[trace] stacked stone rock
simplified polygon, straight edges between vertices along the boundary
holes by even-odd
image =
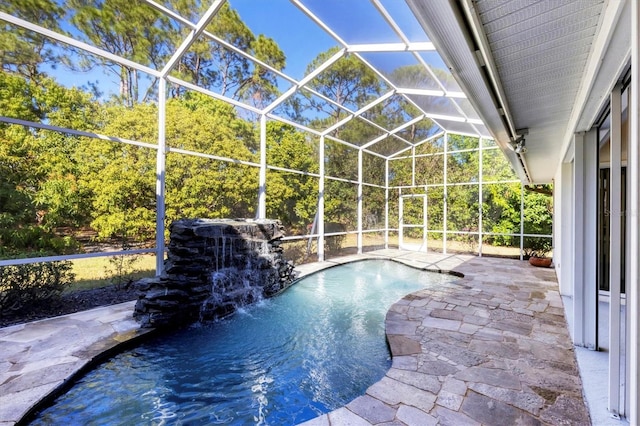
[[[178,326],[202,320],[212,320],[232,313],[238,306],[253,302],[260,298],[273,296],[288,287],[295,278],[293,263],[285,261],[280,241],[284,235],[280,223],[274,220],[236,220],[182,219],[170,224],[170,240],[164,274],[159,277],[141,280],[136,284],[139,291],[139,299],[135,307],[134,316],[141,326],[161,328],[171,326]]]

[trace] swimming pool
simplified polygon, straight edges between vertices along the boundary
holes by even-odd
[[[365,392],[368,387],[383,377],[390,366],[390,358],[384,334],[384,318],[390,306],[405,295],[428,286],[436,286],[453,281],[454,277],[420,271],[391,261],[368,260],[331,268],[306,277],[280,295],[243,309],[231,317],[208,325],[201,325],[159,336],[113,358],[85,376],[73,388],[40,414],[33,424],[280,424],[300,423],[344,405]]]

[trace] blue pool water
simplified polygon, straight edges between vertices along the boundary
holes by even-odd
[[[288,425],[305,421],[347,404],[384,376],[391,363],[384,332],[384,318],[391,305],[407,294],[428,286],[437,286],[455,280],[450,276],[424,272],[391,261],[375,260],[353,263],[329,269],[304,278],[279,296],[245,308],[231,317],[212,324],[195,326],[153,339],[115,357],[88,374],[67,393],[56,400],[55,404],[42,412],[33,424],[79,425],[242,424]]]

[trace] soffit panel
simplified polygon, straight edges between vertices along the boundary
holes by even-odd
[[[480,67],[477,61],[477,57],[471,49],[471,42],[460,13],[452,7],[452,3],[448,0],[406,0],[413,12],[440,54],[455,78],[456,82],[468,96],[468,100],[487,127],[477,125],[479,132],[483,127],[494,138],[516,169],[521,179],[525,178],[524,171],[517,161],[513,151],[508,150],[507,145],[509,138],[507,129],[493,97]]]
[[[589,0],[573,2],[539,2],[504,0],[477,0],[474,4],[494,62],[516,129],[529,128],[529,133],[526,137],[527,152],[525,158],[533,181],[551,181],[555,172],[548,164],[557,164],[561,151],[562,139],[571,116],[583,76],[588,62],[604,4],[603,0]]]

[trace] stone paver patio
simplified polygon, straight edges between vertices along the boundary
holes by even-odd
[[[300,265],[302,276],[332,265],[370,257],[386,257],[420,268],[443,271],[456,271],[465,275],[459,282],[434,290],[424,290],[408,295],[393,305],[386,317],[386,331],[393,358],[392,367],[383,379],[369,387],[365,394],[344,407],[310,421],[305,425],[457,425],[586,425],[591,423],[583,398],[582,386],[553,269],[536,269],[525,262],[494,258],[417,253],[394,250],[381,250],[367,255],[346,257],[321,264]],[[70,377],[84,369],[105,351],[144,333],[131,318],[133,302],[122,304],[37,322],[0,329],[0,426],[15,424],[49,394],[64,386]]]
[[[370,387],[365,394],[340,409],[305,423],[309,426],[322,425],[398,424],[417,425],[585,425],[590,424],[589,414],[584,402],[582,388],[574,351],[567,329],[562,302],[553,270],[535,268],[524,262],[502,259],[454,256],[430,263],[429,267],[439,266],[466,274],[459,283],[435,290],[425,289],[407,296],[393,306],[386,316],[386,331],[393,358],[392,367],[383,379]],[[401,259],[416,266],[425,259],[424,255],[404,254]]]

